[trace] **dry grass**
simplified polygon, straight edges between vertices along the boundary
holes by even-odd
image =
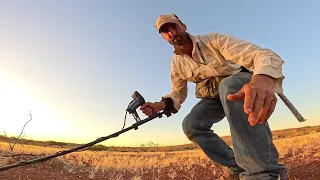
[[[320,150],[320,133],[313,133],[311,134],[288,138],[277,140],[274,141],[275,145],[277,148],[280,154],[280,158],[289,157],[293,159],[296,159],[300,157],[305,157],[310,156],[315,157],[319,157],[320,155],[319,148]]]
[[[214,175],[217,177],[225,175],[227,171],[219,166],[211,163],[201,150],[190,150],[188,151],[164,152],[112,152],[102,151],[98,152],[86,151],[68,154],[57,158],[58,161],[63,162],[65,170],[69,172],[76,172],[77,170],[85,168],[88,173],[88,178],[93,179],[95,178],[97,174],[104,174],[111,179],[125,179],[140,180],[147,176],[151,179],[175,179],[179,176],[188,179],[195,179],[196,174],[203,173],[203,177],[208,177],[208,175]],[[280,154],[280,158],[286,158],[292,161],[306,157],[320,157],[320,132],[307,135],[276,140],[274,142]],[[27,153],[47,155],[52,154],[58,151],[65,150],[60,148],[42,147],[25,145],[23,146],[17,146],[14,153]],[[0,142],[0,150],[9,151],[8,144]],[[8,162],[2,158],[0,161],[0,165],[4,165]]]

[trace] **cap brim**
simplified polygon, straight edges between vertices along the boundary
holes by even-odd
[[[160,34],[161,30],[162,26],[169,23],[173,23],[177,24],[180,22],[177,20],[171,20],[173,21],[168,21],[164,22],[157,26],[159,27],[158,30]]]

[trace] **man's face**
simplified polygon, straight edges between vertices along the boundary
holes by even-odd
[[[180,46],[184,44],[185,43],[188,36],[187,32],[186,31],[186,26],[180,23],[167,23],[160,27],[160,32],[163,38],[169,42],[171,44],[175,46]]]

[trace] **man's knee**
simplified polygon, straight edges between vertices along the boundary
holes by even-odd
[[[219,93],[221,100],[225,99],[229,94],[232,94],[238,92],[245,84],[249,83],[251,79],[251,75],[249,73],[245,73],[241,72],[241,74],[232,75],[223,79],[220,83],[219,86]]]
[[[222,99],[231,94],[238,92],[242,87],[239,83],[240,83],[237,78],[237,77],[230,76],[224,79],[223,79],[219,85],[219,94],[221,99]]]
[[[190,115],[187,115],[184,119],[182,123],[182,128],[184,132],[188,139],[190,139],[195,136],[196,133],[198,128],[196,127],[199,126],[193,119]]]

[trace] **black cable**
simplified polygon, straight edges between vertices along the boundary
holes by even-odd
[[[127,111],[126,111],[124,119],[124,123],[122,129],[123,130],[125,126],[126,122]],[[127,108],[131,105],[134,100],[133,100],[128,104]]]
[[[122,129],[123,130],[125,126],[126,122],[127,111],[126,111],[124,119],[124,123]]]

